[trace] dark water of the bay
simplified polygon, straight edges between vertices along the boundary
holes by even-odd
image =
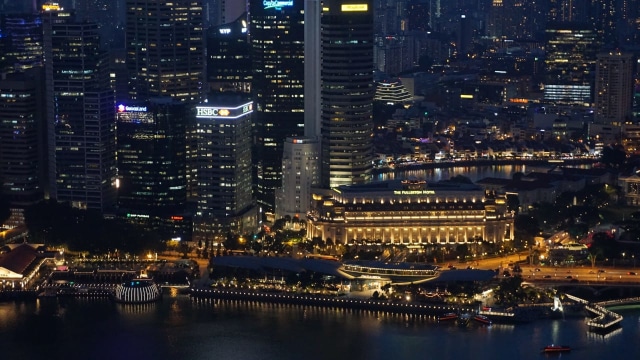
[[[487,177],[494,177],[511,179],[514,173],[521,172],[525,174],[536,171],[545,172],[551,169],[551,166],[545,165],[484,165],[480,166],[468,166],[448,167],[429,169],[410,170],[384,173],[378,174],[374,176],[374,181],[381,181],[397,179],[401,180],[406,179],[414,179],[432,181],[446,180],[454,177],[460,175],[467,177],[472,181],[477,181]]]
[[[161,302],[137,306],[116,304],[106,299],[74,299],[0,303],[0,359],[221,359],[263,360],[368,359],[374,360],[403,359],[540,359],[553,358],[576,359],[636,359],[640,357],[640,306],[617,310],[625,317],[620,328],[605,336],[588,331],[584,317],[575,317],[558,320],[544,320],[514,325],[495,324],[489,327],[474,324],[461,328],[452,323],[439,325],[433,317],[421,317],[350,310],[227,301],[193,301],[187,295],[165,295]],[[570,345],[574,349],[569,353],[549,356],[541,353],[541,347],[553,343]]]

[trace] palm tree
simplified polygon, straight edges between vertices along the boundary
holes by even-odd
[[[602,255],[602,249],[598,248],[595,248],[592,246],[589,251],[589,255],[588,253],[587,258],[591,263],[591,267],[594,268],[595,268],[596,261],[598,257],[598,256]]]

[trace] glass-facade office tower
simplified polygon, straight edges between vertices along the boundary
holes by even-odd
[[[625,123],[625,119],[631,121],[634,78],[633,80],[634,64],[632,53],[627,54],[617,51],[613,52],[598,54],[596,66],[595,92],[595,120],[600,123],[620,126]]]
[[[0,78],[0,184],[2,193],[9,197],[11,204],[12,216],[5,225],[12,227],[23,224],[24,220],[22,215],[25,208],[41,200],[43,196],[42,182],[45,177],[41,167],[46,164],[43,157],[44,145],[43,105],[42,68],[35,68],[23,73],[11,73]]]
[[[252,142],[251,138],[252,126],[253,104],[247,95],[225,95],[211,96],[210,101],[198,105],[194,111],[197,122],[198,146],[198,187],[199,191],[194,228],[194,236],[203,241],[226,235],[228,232],[240,234],[257,232],[257,208],[253,200],[252,189]]]
[[[187,102],[198,102],[200,98],[204,72],[204,35],[201,0],[126,0],[126,38],[127,64],[130,80],[130,99],[143,101],[153,97],[170,97]]]
[[[255,152],[257,199],[259,205],[263,207],[265,212],[273,213],[275,201],[275,189],[281,186],[283,145],[287,137],[304,135],[304,1],[250,0],[250,35],[252,48],[253,90],[256,115]]]
[[[73,206],[99,210],[104,212],[113,209],[116,200],[115,187],[116,164],[114,95],[109,84],[108,63],[106,53],[100,49],[99,27],[96,23],[86,21],[76,22],[70,13],[57,9],[50,9],[43,12],[46,101],[46,118],[48,129],[49,192],[51,197],[62,202],[71,202]]]
[[[22,71],[37,66],[42,66],[43,44],[43,32],[41,16],[38,14],[29,13],[31,14],[17,14],[5,16],[2,20],[0,35],[0,50],[2,50],[8,66],[12,66],[14,70]]]
[[[373,75],[374,64],[373,59],[373,7],[371,1],[360,1],[356,3],[338,0],[323,1],[321,45],[322,53],[321,88],[321,133],[321,182],[323,187],[333,188],[340,185],[366,183],[371,180],[373,153],[373,130],[372,107],[375,90]]]
[[[547,56],[545,62],[546,73],[544,84],[544,99],[558,103],[590,105],[592,101],[592,89],[594,77],[596,54],[599,46],[596,32],[586,24],[570,23],[550,23],[546,31],[546,40]]]
[[[251,79],[252,73],[250,51],[251,49],[249,41],[247,13],[244,13],[234,21],[230,23],[217,26],[213,26],[208,29],[206,38],[207,44],[207,80],[209,87],[212,92],[244,92],[249,93],[251,90]]]
[[[195,105],[200,102],[204,82],[205,48],[202,0],[126,0],[126,63],[129,75],[129,99],[139,101],[143,101],[156,97],[170,97],[179,101]],[[194,167],[196,152],[195,123],[189,123],[186,131],[188,196],[192,198],[197,196],[196,181],[196,171]]]
[[[118,209],[120,215],[130,221],[140,223],[150,228],[158,230],[166,239],[175,237],[190,238],[190,226],[186,225],[188,217],[185,213],[187,191],[186,186],[186,170],[185,129],[188,112],[187,105],[171,98],[153,98],[146,102],[117,104],[118,176]],[[181,229],[183,223],[187,230]]]

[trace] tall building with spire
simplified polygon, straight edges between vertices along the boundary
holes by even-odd
[[[354,2],[345,0],[328,0],[323,3],[321,44],[322,53],[321,80],[322,85],[321,96],[321,185],[327,189],[342,185],[367,183],[371,180],[373,153],[373,128],[372,111],[375,88],[373,73],[374,66],[373,5],[371,0]]]

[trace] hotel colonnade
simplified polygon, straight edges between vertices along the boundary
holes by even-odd
[[[470,184],[431,184],[427,187],[424,183],[417,189],[407,189],[407,182],[401,183],[401,188],[396,188],[397,184],[392,182],[383,190],[380,183],[366,192],[367,185],[342,187],[315,196],[314,206],[308,217],[307,234],[309,238],[320,238],[324,241],[330,239],[337,244],[346,244],[354,240],[380,241],[384,243],[401,244],[447,244],[476,243],[482,241],[497,243],[514,240],[514,214],[507,209],[504,197],[488,194]]]

